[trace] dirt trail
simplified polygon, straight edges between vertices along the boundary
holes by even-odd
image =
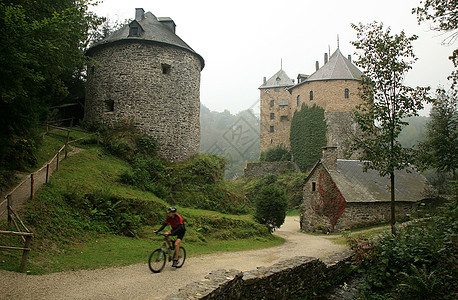
[[[287,217],[284,225],[274,234],[286,239],[286,243],[280,246],[266,249],[210,255],[188,259],[182,269],[174,269],[168,264],[160,274],[152,274],[145,263],[116,268],[108,268],[95,270],[57,273],[37,276],[9,272],[0,270],[0,299],[162,299],[179,288],[189,283],[203,279],[211,271],[219,269],[235,269],[243,271],[252,270],[259,266],[268,266],[280,261],[296,256],[309,256],[322,258],[345,248],[345,246],[335,245],[325,237],[308,235],[299,232],[299,217]]]

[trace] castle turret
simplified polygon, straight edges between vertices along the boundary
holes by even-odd
[[[150,12],[145,13],[141,7],[135,10],[135,19],[103,40],[93,45],[86,53],[93,58],[93,63],[88,66],[88,75],[86,92],[85,121],[89,123],[113,125],[118,122],[131,122],[144,134],[157,139],[160,156],[171,161],[180,161],[198,153],[200,140],[200,73],[204,66],[204,59],[179,37],[175,34],[175,24],[171,18],[157,18]]]

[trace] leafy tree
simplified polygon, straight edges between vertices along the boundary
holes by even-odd
[[[451,33],[445,38],[444,43],[449,45],[454,43],[458,37],[458,17],[457,0],[426,0],[424,1],[420,1],[420,6],[416,8],[413,8],[412,13],[416,14],[418,22],[419,23],[427,21],[431,22],[431,29],[437,31]],[[449,59],[454,63],[455,68],[458,68],[458,49],[455,49]],[[458,71],[454,70],[449,78],[453,80],[453,85],[458,84]]]
[[[425,158],[427,163],[436,168],[439,172],[452,173],[454,179],[456,179],[456,170],[458,166],[458,106],[457,101],[458,91],[450,89],[448,93],[442,89],[438,89],[436,93],[436,100],[430,114],[430,120],[427,124],[426,139],[420,145],[422,149],[426,152]]]
[[[258,222],[266,225],[270,232],[272,232],[283,224],[286,216],[286,211],[288,204],[287,198],[286,194],[284,190],[278,187],[273,184],[269,184],[261,187],[256,195],[254,200],[255,206],[255,217]]]
[[[318,187],[318,191],[320,195],[320,201],[312,206],[312,208],[317,214],[326,216],[329,220],[331,225],[330,231],[333,232],[338,220],[344,211],[347,204],[340,191],[333,180],[323,172],[319,176]]]
[[[356,64],[364,69],[360,91],[360,95],[362,102],[355,110],[355,116],[362,132],[362,136],[355,138],[353,148],[363,150],[362,158],[365,162],[365,168],[377,170],[381,176],[390,176],[391,201],[391,227],[394,234],[395,216],[395,180],[394,171],[406,168],[409,164],[413,163],[417,153],[410,149],[403,148],[397,139],[403,126],[407,125],[405,118],[418,115],[418,111],[423,108],[423,102],[430,99],[426,96],[429,88],[413,87],[404,86],[403,81],[406,74],[411,68],[416,59],[412,49],[411,41],[417,40],[417,36],[407,37],[403,30],[400,34],[391,34],[391,28],[384,29],[383,24],[375,22],[365,25],[361,24],[352,26],[357,32],[358,40],[351,43],[362,52]]]
[[[304,172],[309,169],[321,158],[322,152],[322,147],[326,146],[326,124],[324,114],[324,109],[315,104],[311,107],[303,104],[300,110],[295,112],[291,122],[290,138],[291,150],[294,157],[294,160],[300,169]]]
[[[271,148],[270,148],[264,152],[261,153],[260,156],[259,160],[262,161],[271,162],[286,161],[290,161],[291,159],[291,152],[283,145],[279,145],[279,146]]]
[[[91,0],[45,0],[41,1],[23,0],[0,1],[0,79],[0,141],[0,162],[14,168],[24,165],[24,159],[32,154],[38,138],[37,130],[39,122],[45,119],[49,106],[55,105],[62,101],[68,93],[67,86],[63,78],[81,78],[85,60],[84,49],[88,42],[89,30],[99,24],[100,20],[87,11]]]

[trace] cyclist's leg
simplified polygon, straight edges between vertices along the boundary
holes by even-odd
[[[186,231],[182,231],[178,233],[177,234],[177,239],[175,243],[175,255],[174,260],[178,260],[180,247],[180,244],[183,239],[185,232]]]
[[[175,255],[174,260],[178,260],[179,252],[180,244],[182,240],[180,238],[176,238],[178,239],[175,242]]]

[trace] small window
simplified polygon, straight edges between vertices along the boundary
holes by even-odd
[[[270,113],[270,118],[271,120],[275,119],[275,113]]]
[[[114,101],[112,100],[106,100],[105,103],[106,107],[105,107],[107,112],[113,112],[114,110]]]
[[[279,92],[280,90],[281,89],[277,87],[275,88],[274,89],[275,92]]]
[[[270,143],[273,144],[273,139],[270,139]]]
[[[313,100],[313,91],[310,91],[310,100]]]
[[[171,66],[167,64],[161,64],[162,72],[162,74],[170,74]]]
[[[284,115],[280,117],[280,120],[283,121],[288,121],[289,119],[289,117],[285,115]]]
[[[274,126],[270,126],[269,132],[273,133],[274,131]]]
[[[345,90],[345,98],[348,99],[349,97],[349,90],[347,87]]]
[[[300,95],[298,95],[297,98],[297,107],[299,107],[301,103],[300,104],[301,99],[300,101]]]
[[[270,102],[270,107],[274,107],[275,103],[274,99],[273,101],[272,99]]]
[[[312,182],[312,192],[315,192],[316,190],[316,182]]]

